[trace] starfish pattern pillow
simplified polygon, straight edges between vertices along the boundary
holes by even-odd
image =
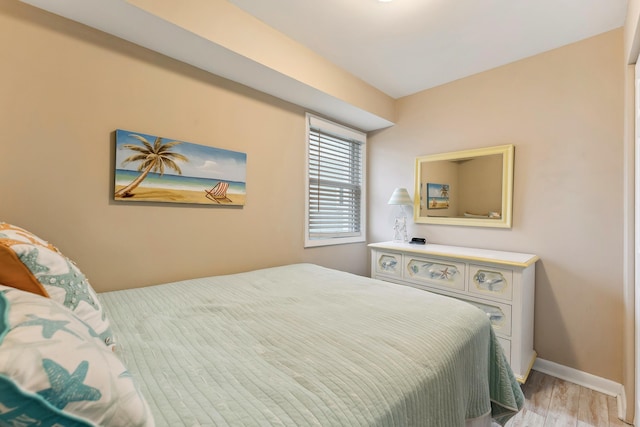
[[[147,403],[126,368],[114,353],[104,345],[93,329],[67,309],[51,299],[9,287],[0,285],[0,425],[42,426],[121,426],[142,427],[153,426],[154,422]]]
[[[65,256],[54,246],[24,229],[7,223],[0,222],[0,283],[26,291],[51,298],[61,303],[72,311],[99,333],[106,345],[112,347],[115,343],[109,322],[96,294],[86,277],[70,259]]]

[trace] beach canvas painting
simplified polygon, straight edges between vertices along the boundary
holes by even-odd
[[[427,209],[444,209],[449,208],[449,185],[447,184],[427,183]]]
[[[189,203],[216,205],[244,205],[246,196],[246,153],[227,150],[136,132],[117,129],[116,133],[115,180],[114,199],[122,201]]]

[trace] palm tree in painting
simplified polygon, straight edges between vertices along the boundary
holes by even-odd
[[[123,148],[131,150],[137,153],[123,160],[122,165],[132,162],[141,162],[137,170],[142,173],[134,180],[129,184],[123,188],[115,192],[115,197],[133,197],[132,191],[147,177],[150,172],[154,172],[163,175],[166,167],[174,170],[179,174],[183,174],[176,161],[177,160],[188,162],[188,158],[182,154],[171,151],[171,148],[182,143],[179,141],[174,141],[162,143],[162,137],[157,137],[153,145],[142,136],[134,134],[130,134],[130,136],[140,141],[144,145],[128,144],[123,145]]]
[[[449,194],[449,185],[445,185],[447,184],[443,185],[442,185],[440,189],[441,197],[443,198],[447,198]]]

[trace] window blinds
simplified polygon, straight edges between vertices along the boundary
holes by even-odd
[[[356,237],[362,235],[363,149],[364,139],[362,135],[338,126],[326,126],[332,124],[310,119],[308,149],[308,239],[324,239],[350,237]]]

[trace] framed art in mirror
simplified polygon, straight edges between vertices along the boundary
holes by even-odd
[[[416,158],[415,171],[414,212],[414,221],[418,223],[507,228],[512,228],[513,173],[514,155],[514,146],[510,144],[483,148],[428,155]]]

